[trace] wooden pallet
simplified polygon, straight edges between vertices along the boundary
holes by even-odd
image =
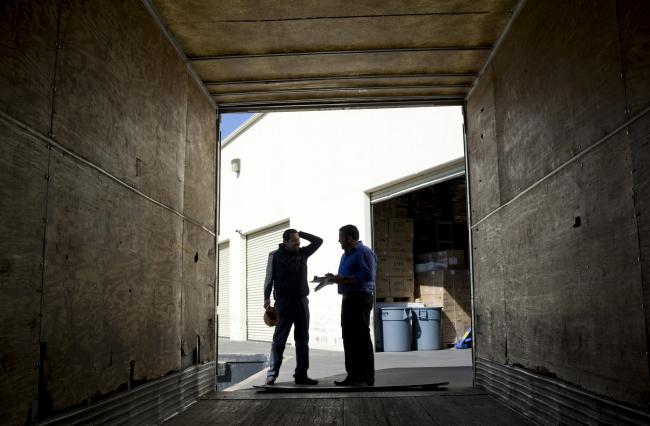
[[[384,297],[382,298],[378,297],[377,299],[376,297],[376,302],[384,303],[399,302],[410,302],[408,303],[414,302],[415,299],[412,297]]]

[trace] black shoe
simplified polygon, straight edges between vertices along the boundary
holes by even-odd
[[[265,384],[268,385],[274,385],[276,378],[274,377],[267,377],[266,380]]]
[[[334,383],[335,385],[340,386],[349,386],[352,381],[349,377],[347,377],[343,380],[335,380]]]
[[[318,380],[312,379],[308,377],[301,377],[299,378],[295,378],[295,384],[302,385],[316,385],[318,384]]]
[[[374,380],[370,381],[367,381],[351,379],[349,377],[341,381],[334,381],[334,384],[340,386],[353,386],[357,387],[364,386],[373,386],[374,384]]]

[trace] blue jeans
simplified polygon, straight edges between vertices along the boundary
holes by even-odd
[[[266,376],[277,378],[282,363],[286,342],[293,324],[294,327],[294,336],[296,352],[296,361],[295,378],[302,378],[307,377],[307,371],[309,367],[309,350],[308,346],[309,334],[309,321],[310,317],[307,297],[293,299],[284,299],[276,300],[275,306],[278,316],[278,322],[275,327],[271,348],[269,364],[269,369]]]

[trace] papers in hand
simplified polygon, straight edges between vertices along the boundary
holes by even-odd
[[[314,276],[314,277],[311,282],[315,282],[320,283],[315,287],[314,291],[318,291],[328,285],[333,284],[334,284],[334,281],[332,281],[333,277],[328,277],[324,276],[322,277]]]

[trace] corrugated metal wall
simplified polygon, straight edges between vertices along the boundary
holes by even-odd
[[[230,259],[230,245],[228,241],[219,245],[219,251],[218,255],[219,269],[218,303],[217,309],[218,321],[218,337],[230,337]]]
[[[254,233],[247,236],[246,245],[246,302],[247,324],[247,338],[250,340],[267,341],[271,341],[273,334],[274,328],[268,327],[263,321],[263,316],[264,312],[263,307],[264,298],[263,293],[263,286],[269,253],[278,248],[278,244],[282,242],[282,232],[289,227],[289,223],[286,222]]]

